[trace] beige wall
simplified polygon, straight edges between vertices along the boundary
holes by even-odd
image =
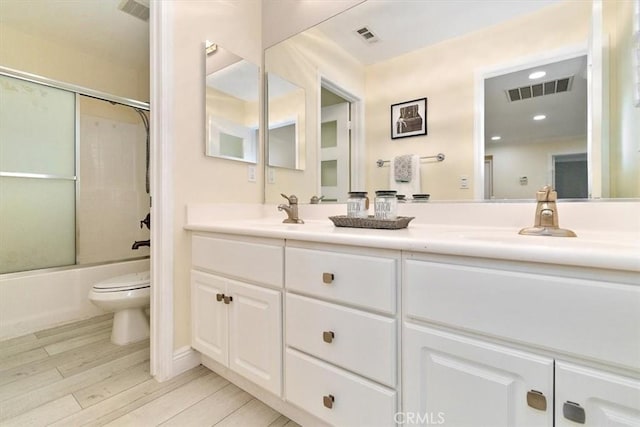
[[[474,182],[474,75],[477,70],[512,62],[517,58],[582,43],[586,45],[591,12],[591,1],[566,1],[535,13],[465,36],[453,39],[368,67],[366,79],[367,94],[366,113],[366,145],[367,191],[388,188],[389,167],[377,168],[374,162],[379,158],[387,160],[397,155],[405,154],[434,155],[442,151],[447,159],[440,163],[422,163],[422,191],[431,194],[432,199],[439,200],[473,199],[475,185],[483,185]],[[427,126],[428,135],[392,140],[390,136],[390,105],[423,97],[428,98]],[[469,176],[470,189],[458,189],[460,175]]]
[[[231,202],[262,203],[262,178],[259,173],[257,182],[248,183],[246,163],[204,156],[204,69],[204,41],[209,40],[256,64],[261,64],[261,0],[227,1],[213,1],[185,0],[173,2],[172,17],[174,56],[172,63],[173,73],[173,102],[172,113],[174,126],[171,138],[174,142],[173,153],[174,225],[174,349],[190,345],[189,291],[190,243],[189,235],[183,228],[187,204],[202,202],[206,203]],[[263,162],[260,154],[258,170]]]
[[[306,115],[305,130],[305,171],[275,169],[275,183],[267,183],[265,198],[267,202],[279,202],[281,198],[280,193],[295,194],[303,201],[307,201],[320,190],[318,173],[320,101],[320,78],[324,77],[358,97],[364,98],[365,90],[364,81],[364,66],[333,42],[322,35],[318,30],[313,29],[297,35],[267,50],[265,57],[265,70],[272,72],[304,89],[306,98],[304,117]],[[295,63],[297,67],[290,67],[290,63]]]
[[[586,135],[580,138],[564,140],[558,140],[521,144],[507,144],[493,143],[488,145],[485,150],[485,156],[493,156],[493,193],[495,199],[531,199],[537,190],[552,182],[551,155],[587,153],[587,140]],[[527,177],[527,185],[521,185],[520,177]]]
[[[58,81],[69,83],[123,97],[130,98],[146,102],[149,98],[149,65],[140,66],[132,63],[117,63],[97,55],[92,55],[67,43],[62,44],[52,40],[23,32],[3,23],[0,27],[0,65],[22,71],[46,77]]]
[[[618,198],[635,198],[640,197],[640,108],[634,106],[633,91],[634,83],[632,59],[633,55],[633,2],[628,0],[604,0],[604,32],[609,35],[610,117],[610,161],[611,181],[610,196]]]

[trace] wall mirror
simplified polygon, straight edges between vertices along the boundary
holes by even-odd
[[[303,88],[277,74],[269,72],[267,78],[268,117],[267,156],[267,166],[274,167],[301,170],[305,170],[305,92]]]
[[[621,198],[640,197],[640,110],[633,103],[632,30],[633,2],[579,2],[559,0],[501,2],[497,1],[420,2],[379,0],[364,2],[310,29],[265,50],[265,68],[291,79],[305,89],[307,98],[306,123],[307,168],[290,188],[298,192],[302,199],[321,192],[321,89],[326,82],[343,90],[340,94],[351,102],[349,163],[351,188],[371,191],[388,187],[389,167],[376,167],[376,159],[388,160],[396,155],[415,154],[426,156],[444,152],[447,160],[437,165],[424,161],[421,167],[423,192],[430,193],[432,200],[484,200],[484,146],[495,148],[486,138],[490,126],[484,123],[484,84],[479,94],[476,87],[477,77],[487,70],[495,71],[489,78],[533,68],[545,58],[558,62],[587,55],[586,71],[576,71],[572,88],[586,82],[590,96],[600,95],[601,102],[594,104],[592,97],[574,111],[582,115],[587,108],[588,132],[586,151],[563,149],[545,153],[543,170],[537,172],[546,180],[553,179],[554,169],[584,161],[585,154],[590,165],[588,196],[594,198]],[[429,99],[428,135],[391,140],[389,129],[389,106],[421,97]],[[495,200],[533,198],[539,184],[533,173],[522,169],[511,171],[506,179],[498,176],[498,159],[494,157],[494,195]],[[497,195],[496,179],[509,180],[519,191],[512,194]],[[266,202],[275,202],[280,194],[266,189]],[[353,104],[362,103],[362,115],[354,114]],[[471,177],[468,188],[461,188],[461,177]],[[594,73],[593,63],[601,60],[601,74]],[[548,125],[554,121],[550,115],[541,124]]]
[[[257,163],[258,145],[259,110],[258,106],[259,92],[259,68],[254,64],[211,42],[205,42],[205,62],[206,66],[205,77],[205,154],[208,156],[251,163]]]
[[[574,57],[484,79],[484,199],[525,199],[530,197],[530,188],[541,188],[548,183],[552,184],[558,193],[558,198],[587,198],[589,194],[588,169],[588,110],[587,57],[586,53]]]

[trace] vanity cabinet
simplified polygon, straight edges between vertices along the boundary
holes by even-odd
[[[227,276],[250,279],[260,269],[247,267],[247,260],[259,264],[264,258],[254,258],[252,255],[276,258],[278,264],[270,264],[264,272],[271,284],[278,283],[277,276],[282,277],[282,245],[267,243],[263,241],[247,241],[194,236],[191,278],[192,346],[206,356],[241,375],[274,394],[281,395],[282,379],[282,291],[264,285],[233,279]],[[229,253],[220,256],[220,245],[225,248],[229,247],[242,253],[244,261],[234,260],[239,268],[228,262],[218,265]],[[220,269],[225,275],[217,274]],[[270,274],[269,269],[276,270]]]
[[[496,427],[519,426],[553,426],[553,359],[422,326],[407,323],[404,328],[403,358],[404,374],[404,417],[411,417],[418,424],[427,424],[431,420],[444,419],[445,425],[464,426],[474,426],[483,425]]]
[[[634,283],[615,283],[549,274],[534,274],[532,265],[520,265],[513,270],[485,267],[478,260],[467,265],[430,260],[426,256],[406,254],[404,264],[403,388],[404,412],[413,416],[440,414],[452,425],[500,425],[565,426],[640,425],[640,362],[638,341],[640,336],[640,288]]]
[[[395,424],[394,415],[397,410],[397,390],[398,328],[396,300],[399,252],[381,251],[325,245],[314,245],[287,241],[285,273],[286,296],[285,301],[285,399],[332,425],[343,426],[389,426]]]

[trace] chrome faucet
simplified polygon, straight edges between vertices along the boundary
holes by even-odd
[[[317,195],[313,195],[310,200],[310,204],[319,204],[324,198],[324,196],[318,197]]]
[[[557,197],[557,192],[547,185],[536,193],[537,204],[534,223],[534,227],[522,228],[518,234],[525,235],[553,236],[562,237],[576,237],[576,234],[571,230],[559,228],[558,212],[556,203]]]
[[[282,204],[278,205],[278,210],[287,212],[288,218],[284,219],[282,223],[289,223],[302,224],[305,222],[298,217],[298,199],[295,195],[287,196],[281,193],[281,194],[289,203],[289,205]]]

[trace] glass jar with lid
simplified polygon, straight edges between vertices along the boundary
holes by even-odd
[[[380,190],[376,192],[376,196],[374,206],[376,219],[393,220],[397,219],[397,200],[396,195],[397,191],[391,190]]]
[[[369,200],[367,196],[367,192],[354,191],[349,193],[347,201],[347,216],[355,218],[368,218]]]

